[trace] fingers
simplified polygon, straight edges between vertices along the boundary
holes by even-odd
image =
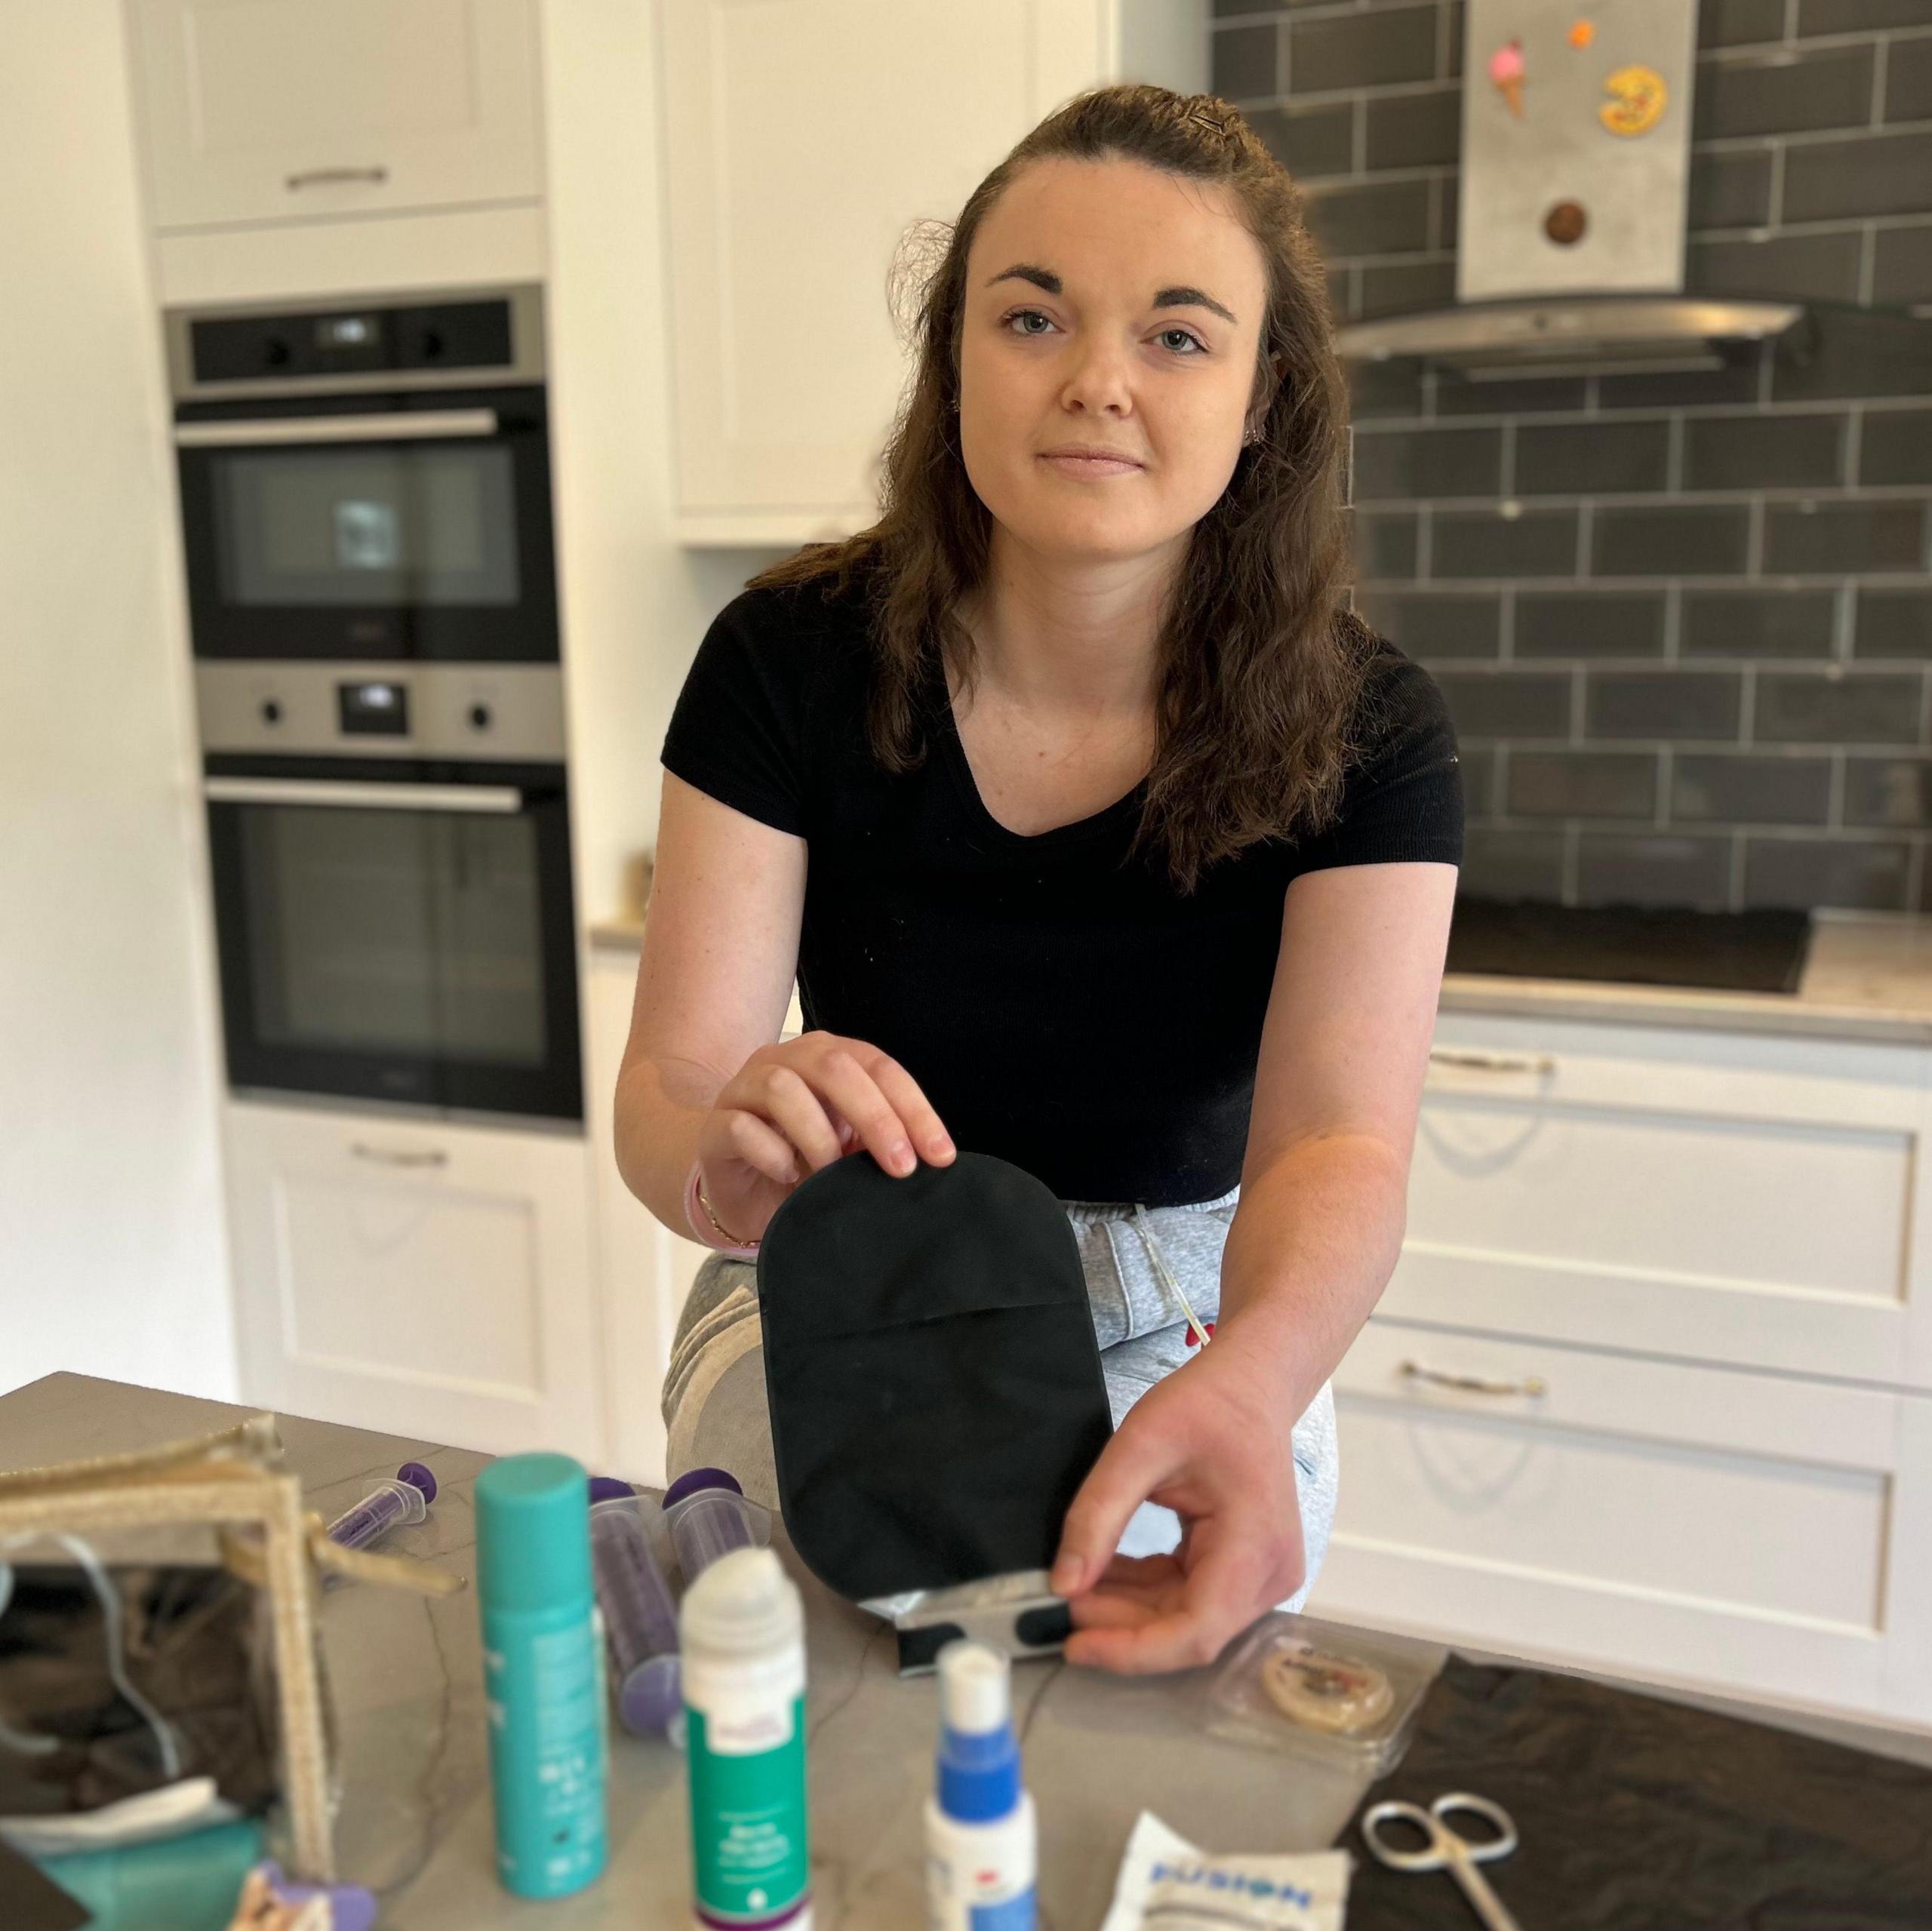
[[[792,1185],[801,1178],[793,1145],[787,1137],[755,1114],[734,1108],[724,1114],[724,1130],[731,1155],[766,1178],[780,1185]]]
[[[1198,1557],[1178,1591],[1115,1594],[1112,1591],[1096,1591],[1113,1600],[1091,1623],[1075,1613],[1076,1631],[1066,1647],[1068,1660],[1127,1674],[1155,1673],[1202,1666],[1214,1660],[1229,1640],[1251,1621],[1256,1601],[1263,1598],[1268,1564],[1234,1536],[1203,1534]]]
[[[912,1078],[891,1056],[864,1042],[815,1032],[771,1048],[761,1050],[718,1097],[719,1106],[737,1106],[764,1118],[796,1150],[800,1170],[819,1171],[862,1145],[887,1173],[903,1177],[917,1169],[921,1151],[934,1164],[946,1164],[956,1152],[935,1111]]]
[[[945,1164],[954,1157],[955,1149],[937,1114],[911,1075],[889,1055],[879,1051],[869,1063],[869,1069],[885,1099],[891,1103],[913,1141],[932,1164]]]
[[[1062,1597],[1073,1597],[1091,1585],[1115,1556],[1122,1533],[1137,1508],[1176,1471],[1179,1457],[1158,1434],[1143,1425],[1136,1428],[1131,1414],[1102,1452],[1069,1509],[1050,1579],[1051,1589]]]

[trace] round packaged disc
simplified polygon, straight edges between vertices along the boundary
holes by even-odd
[[[1371,1665],[1309,1648],[1273,1652],[1263,1662],[1260,1677],[1269,1696],[1291,1721],[1333,1734],[1351,1734],[1370,1728],[1388,1714],[1394,1698],[1389,1677]]]

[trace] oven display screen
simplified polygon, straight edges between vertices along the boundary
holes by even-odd
[[[407,736],[410,731],[408,687],[395,681],[343,682],[337,687],[340,727],[343,735]]]

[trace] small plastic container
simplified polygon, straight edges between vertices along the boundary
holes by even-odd
[[[724,1469],[706,1467],[691,1470],[673,1482],[664,1493],[663,1513],[687,1588],[713,1562],[734,1549],[769,1545],[770,1518],[768,1511],[746,1499],[738,1481]]]
[[[1348,1768],[1367,1779],[1383,1776],[1399,1760],[1412,1733],[1421,1702],[1441,1665],[1441,1647],[1380,1632],[1367,1632],[1285,1611],[1266,1614],[1235,1642],[1221,1662],[1209,1690],[1211,1733],[1261,1747],[1277,1748]]]
[[[617,1710],[623,1727],[634,1735],[666,1736],[675,1743],[682,1739],[683,1706],[676,1603],[651,1542],[639,1499],[634,1494],[598,1501],[589,1509],[595,1591],[603,1622]]]

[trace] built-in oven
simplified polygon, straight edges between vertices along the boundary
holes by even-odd
[[[540,291],[525,289],[381,302],[169,313],[167,333],[192,650],[202,659],[555,663],[558,634]]]
[[[228,1082],[239,1093],[312,1095],[575,1122],[583,1117],[574,910],[558,672],[553,666],[254,663],[196,667]]]

